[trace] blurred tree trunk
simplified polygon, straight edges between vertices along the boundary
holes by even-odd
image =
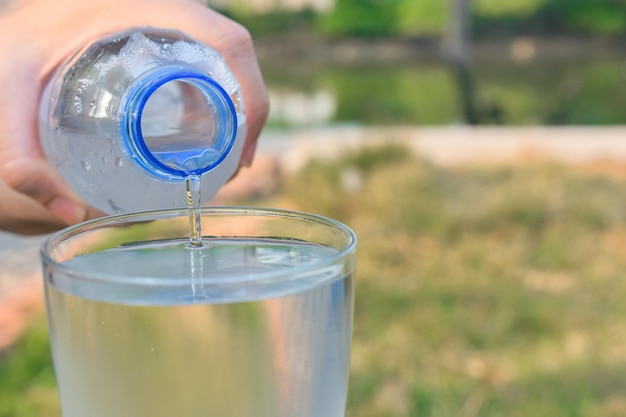
[[[450,21],[448,32],[448,53],[453,60],[465,63],[469,62],[470,50],[470,7],[470,0],[451,0]]]
[[[471,0],[451,0],[451,9],[448,33],[445,46],[447,58],[448,58],[459,89],[461,109],[466,123],[471,124],[476,124],[480,121],[477,110],[475,82],[471,68],[471,43],[470,38]]]

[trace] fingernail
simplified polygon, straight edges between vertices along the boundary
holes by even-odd
[[[54,214],[67,224],[71,225],[79,223],[85,220],[86,214],[86,209],[82,206],[71,200],[64,197],[55,197],[48,205],[48,209]]]

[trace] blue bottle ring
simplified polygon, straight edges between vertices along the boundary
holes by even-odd
[[[137,166],[159,180],[182,181],[190,175],[200,175],[213,169],[223,161],[232,149],[237,135],[237,116],[236,109],[228,93],[212,78],[201,72],[188,68],[175,65],[167,65],[150,70],[140,76],[130,84],[127,92],[123,98],[118,113],[118,125],[121,147],[126,155],[135,162]],[[142,115],[146,104],[153,93],[163,85],[173,81],[184,81],[200,90],[216,109],[215,113],[218,118],[215,124],[218,128],[212,141],[211,149],[217,149],[217,157],[211,160],[204,166],[188,171],[181,170],[166,164],[156,157],[147,145],[142,132],[141,123]]]

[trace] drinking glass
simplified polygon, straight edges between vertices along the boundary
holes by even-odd
[[[190,244],[189,210],[166,210],[111,216],[70,227],[50,237],[41,247],[51,345],[63,417],[192,417],[207,416],[236,417],[341,417],[345,415],[353,315],[353,285],[357,237],[350,228],[332,219],[305,213],[272,209],[222,207],[201,209],[202,245]]]

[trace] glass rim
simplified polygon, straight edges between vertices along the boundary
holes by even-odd
[[[252,282],[281,281],[284,277],[288,276],[295,280],[312,272],[322,270],[339,262],[343,258],[355,252],[358,240],[355,232],[349,227],[343,223],[328,217],[301,211],[285,209],[244,206],[225,206],[213,207],[201,207],[201,217],[218,216],[272,217],[320,224],[335,230],[346,237],[346,244],[331,255],[313,263],[277,271],[257,272],[251,276],[247,275],[239,277],[222,277],[200,278],[197,282],[209,285],[234,284],[245,282]],[[177,287],[185,284],[177,277],[160,278],[156,279],[147,275],[127,275],[116,277],[110,274],[91,271],[86,275],[84,268],[74,268],[68,262],[54,260],[51,253],[55,248],[74,237],[97,230],[103,226],[108,227],[118,224],[132,223],[133,219],[147,222],[188,216],[189,209],[185,208],[151,210],[111,215],[83,222],[55,232],[46,238],[40,245],[39,252],[43,265],[49,267],[80,280],[84,280],[146,286],[156,285]],[[295,236],[293,241],[298,241]]]

